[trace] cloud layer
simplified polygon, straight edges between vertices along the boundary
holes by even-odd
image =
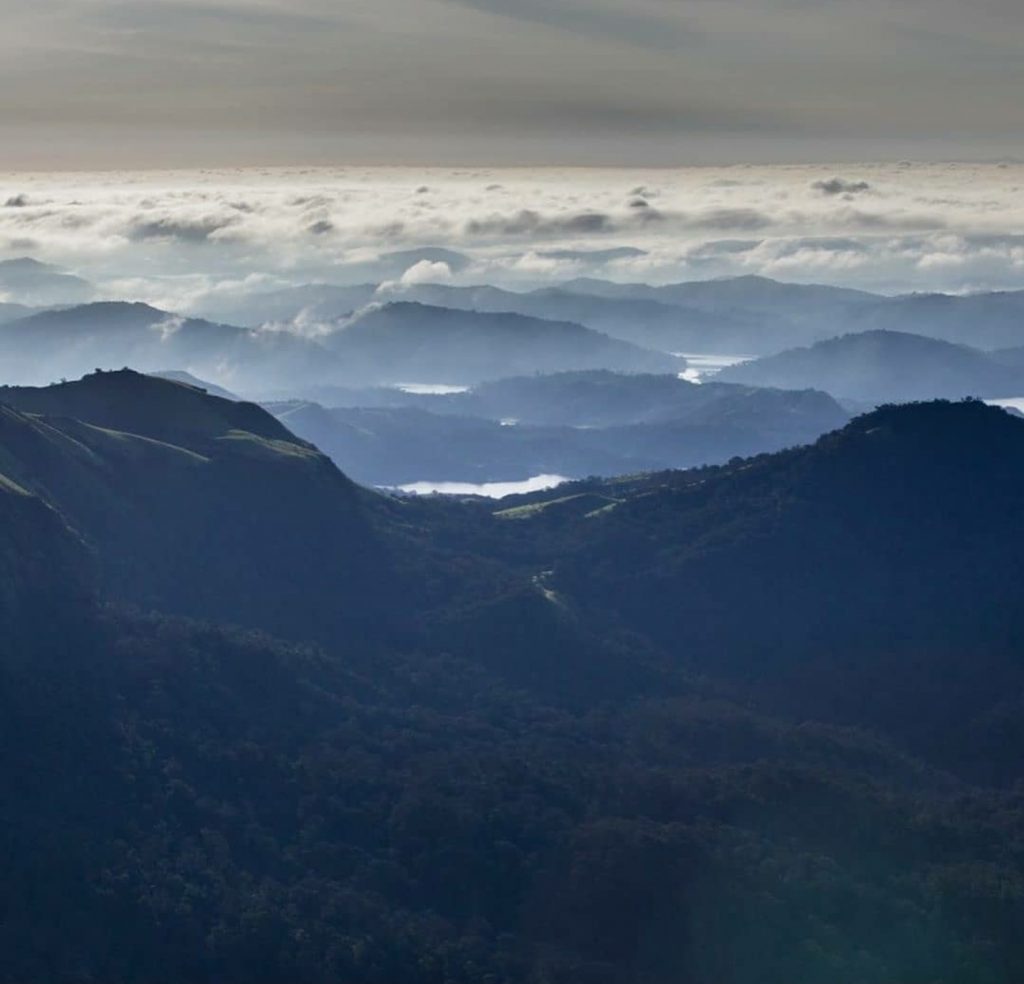
[[[663,169],[430,169],[374,168],[0,175],[0,258],[31,255],[88,277],[107,296],[146,300],[181,312],[197,309],[216,299],[303,283],[422,282],[491,283],[524,288],[585,276],[654,283],[743,274],[851,285],[890,292],[1024,287],[1024,235],[1018,222],[1024,167],[1015,165],[861,165],[825,168],[808,166]]]

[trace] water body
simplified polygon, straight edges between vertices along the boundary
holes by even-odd
[[[687,369],[679,374],[681,379],[698,384],[706,380],[726,368],[750,360],[752,356],[717,353],[680,353],[671,353],[676,356],[687,360]]]
[[[400,491],[411,494],[475,495],[496,499],[511,495],[547,490],[569,481],[567,477],[555,474],[543,474],[520,481],[484,483],[480,484],[461,482],[435,482],[423,481],[400,486]]]
[[[470,387],[447,384],[424,384],[411,383],[407,384],[398,384],[394,387],[400,391],[412,395],[434,395],[439,396],[460,394],[469,392]]]

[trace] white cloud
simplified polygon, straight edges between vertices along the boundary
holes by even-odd
[[[1023,287],[1018,202],[1024,183],[1024,165],[863,165],[843,168],[809,166],[654,169],[271,169],[103,174],[0,174],[0,201],[19,201],[17,207],[0,208],[0,258],[28,254],[60,264],[96,282],[103,296],[145,300],[167,309],[185,312],[293,283],[389,283],[397,276],[387,256],[395,250],[443,247],[469,256],[465,270],[430,258],[414,264],[391,288],[430,281],[463,284],[490,282],[522,288],[582,275],[658,282],[752,273],[799,280],[821,280],[889,291]],[[637,251],[618,255],[600,252],[624,245]],[[846,191],[823,193],[838,180]],[[649,207],[635,207],[641,192]]]
[[[446,262],[433,262],[426,260],[422,260],[406,270],[400,279],[400,285],[409,286],[428,283],[446,283],[452,279],[452,270]]]

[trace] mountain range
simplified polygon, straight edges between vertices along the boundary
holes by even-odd
[[[763,982],[1016,981],[1024,971],[1019,919],[1024,891],[1024,810],[1019,796],[1024,566],[1019,556],[1024,421],[974,401],[891,406],[858,418],[807,446],[708,468],[588,481],[505,502],[396,499],[360,488],[262,408],[132,372],[102,372],[65,385],[2,390],[0,419],[0,729],[4,759],[1,940],[4,980],[389,981]]]
[[[48,311],[0,324],[0,352],[7,381],[37,384],[80,375],[95,368],[114,369],[129,366],[144,372],[157,372],[173,366],[248,393],[288,385],[294,389],[312,385],[450,381],[470,383],[511,373],[603,368],[631,371],[667,371],[684,369],[686,363],[667,354],[641,348],[573,324],[544,322],[517,316],[473,314],[402,303],[366,310],[351,320],[311,337],[290,331],[249,329],[177,316],[146,305],[108,302]]]
[[[664,285],[624,284],[590,278],[570,280],[556,286],[520,292],[484,285],[417,284],[340,286],[316,284],[247,295],[231,305],[203,309],[208,315],[254,327],[269,321],[287,323],[298,319],[327,323],[348,317],[364,306],[378,301],[401,300],[463,310],[516,313],[531,317],[570,321],[643,346],[668,351],[764,356],[846,334],[880,330],[909,333],[989,350],[1020,345],[1024,291],[987,292],[967,295],[918,294],[889,297],[833,286],[783,283],[759,275]]]
[[[526,479],[534,475],[551,474],[575,478],[721,463],[737,456],[775,450],[806,442],[845,423],[849,415],[830,397],[819,391],[788,392],[714,383],[699,386],[676,377],[594,371],[510,378],[479,385],[464,393],[423,396],[395,390],[351,393],[348,406],[328,408],[302,400],[266,404],[290,429],[328,453],[338,466],[358,480],[373,485],[402,485],[425,481],[488,482]]]
[[[750,385],[802,389],[813,384],[837,397],[871,404],[969,396],[996,398],[1013,397],[1024,391],[1024,376],[1009,352],[985,352],[975,348],[902,332],[870,330],[820,342],[810,347],[790,350],[723,369],[717,379]]]

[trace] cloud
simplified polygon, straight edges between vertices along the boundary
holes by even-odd
[[[523,289],[577,276],[665,282],[751,272],[794,279],[819,279],[884,290],[1022,287],[1018,219],[1024,165],[860,165],[846,184],[869,184],[870,195],[825,194],[820,186],[836,180],[831,166],[644,169],[342,168],[269,169],[101,174],[0,174],[0,200],[23,195],[25,205],[0,209],[0,258],[25,254],[59,264],[97,284],[102,296],[145,300],[169,310],[216,310],[233,297],[301,283],[380,284],[407,276],[467,285],[486,282]],[[641,193],[649,208],[628,207]]]
[[[452,276],[451,267],[445,262],[434,262],[427,260],[421,260],[404,272],[400,280],[400,285],[407,286],[428,283],[444,283],[450,280]]]
[[[851,181],[837,177],[825,180],[820,180],[813,183],[812,187],[827,196],[848,195],[854,195],[871,190],[871,185],[865,181]]]
[[[205,242],[237,224],[238,220],[230,216],[212,216],[197,218],[166,216],[156,218],[140,217],[132,221],[128,234],[129,238],[136,240],[163,239],[170,239],[192,244]]]
[[[185,320],[181,315],[170,315],[150,326],[150,330],[159,335],[161,342],[166,342],[181,330],[184,324]]]

